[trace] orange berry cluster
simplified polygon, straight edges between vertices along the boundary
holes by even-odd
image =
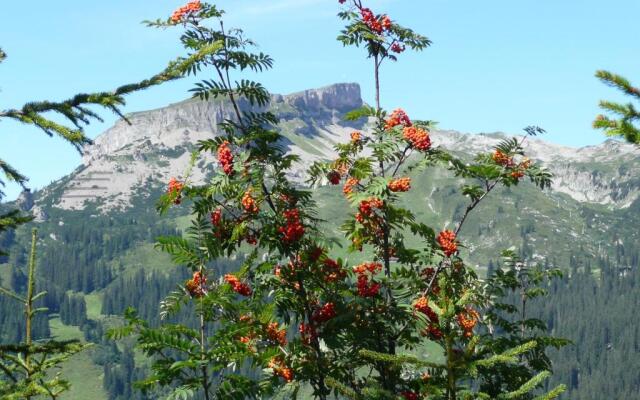
[[[343,188],[343,192],[347,197],[352,193],[355,186],[359,184],[359,180],[355,178],[348,178]]]
[[[286,329],[279,329],[279,325],[276,321],[268,324],[266,330],[268,338],[273,341],[283,346],[287,344],[286,333],[287,335]]]
[[[512,157],[498,149],[496,150],[495,150],[492,156],[492,160],[497,164],[501,165],[502,166],[510,168],[514,166],[515,164]]]
[[[222,167],[225,174],[230,175],[233,173],[233,162],[234,158],[232,153],[229,147],[229,141],[225,141],[217,148],[217,157],[219,162]]]
[[[207,278],[199,271],[195,271],[191,279],[186,281],[185,286],[186,289],[192,297],[196,298],[200,298],[206,294],[206,286]]]
[[[252,293],[251,287],[247,283],[242,282],[235,276],[231,274],[224,275],[224,280],[231,285],[232,290],[241,295],[246,296],[250,296]]]
[[[255,200],[252,196],[251,194],[251,190],[249,188],[244,194],[241,200],[242,205],[244,210],[248,213],[253,214],[257,213],[259,210],[259,208]]]
[[[390,191],[395,192],[406,192],[410,190],[411,188],[411,178],[409,177],[402,177],[404,178],[394,179],[388,183],[387,187],[388,187]]]
[[[456,239],[456,236],[454,232],[449,230],[440,232],[437,238],[437,241],[443,251],[447,257],[449,257],[457,252],[458,250]]]
[[[429,132],[424,129],[412,126],[403,128],[403,135],[404,139],[408,141],[413,147],[421,151],[428,151],[431,147],[431,140],[429,134]]]
[[[407,114],[401,109],[396,109],[390,114],[389,118],[385,120],[385,125],[384,129],[389,130],[399,125],[406,127],[411,127],[412,123]]]
[[[525,158],[522,162],[517,165],[515,170],[511,172],[511,176],[516,179],[519,179],[525,176],[525,172],[531,165],[531,160],[527,158]]]
[[[360,142],[362,138],[362,134],[360,132],[354,131],[356,132],[352,132],[350,136],[351,138],[351,142],[355,144],[356,143]]]
[[[200,0],[194,0],[179,8],[174,11],[170,19],[173,23],[177,23],[183,20],[186,15],[199,11],[201,9],[201,5]]]
[[[181,193],[184,187],[184,184],[176,179],[177,178],[171,178],[169,182],[168,187],[167,193],[171,196],[175,196],[174,203],[174,204],[179,205],[181,202]]]
[[[328,302],[318,309],[315,310],[312,316],[313,321],[321,323],[328,321],[336,316],[335,304],[331,302]]]
[[[380,263],[372,262],[370,263],[364,263],[357,266],[353,269],[357,276],[357,283],[358,295],[362,297],[372,297],[378,294],[381,285],[369,278],[382,270],[382,266]]]
[[[425,296],[421,296],[414,304],[413,307],[418,311],[424,314],[428,317],[430,321],[434,323],[438,323],[439,319],[437,315],[429,305],[429,300]]]
[[[294,376],[293,370],[287,367],[284,362],[280,357],[274,357],[269,361],[268,367],[273,369],[275,375],[283,378],[286,382],[290,382],[293,380]]]
[[[323,261],[322,270],[324,277],[325,282],[334,282],[342,280],[346,277],[346,273],[336,261],[328,258]]]
[[[283,240],[287,243],[291,243],[300,240],[304,234],[304,227],[300,220],[299,210],[296,208],[290,210],[284,211],[283,215],[287,224],[278,228],[279,232],[283,235]]]
[[[457,318],[459,326],[461,327],[464,332],[465,337],[469,338],[473,335],[473,331],[479,319],[479,315],[477,311],[469,307],[464,311],[457,314]]]
[[[513,169],[510,174],[513,178],[517,180],[525,176],[525,172],[531,165],[531,159],[525,158],[521,163],[517,164],[512,157],[497,149],[492,155],[492,160],[497,164],[502,166],[506,168]]]

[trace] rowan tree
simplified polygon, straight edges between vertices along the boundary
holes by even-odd
[[[221,135],[198,142],[191,169],[202,158],[216,158],[220,168],[203,183],[191,181],[189,171],[171,180],[158,208],[162,213],[170,207],[190,207],[192,223],[185,236],[160,238],[157,246],[171,255],[176,264],[189,268],[194,275],[163,302],[163,312],[167,317],[188,303],[200,318],[196,327],[167,323],[153,329],[130,310],[127,325],[112,332],[112,336],[135,335],[138,345],[153,361],[152,373],[140,386],[149,389],[161,384],[176,396],[197,396],[207,399],[258,398],[275,394],[294,397],[308,389],[311,397],[324,400],[333,394],[356,399],[472,399],[491,398],[482,385],[496,366],[500,381],[518,377],[497,388],[493,398],[529,398],[549,374],[547,366],[527,362],[527,353],[544,350],[548,344],[531,337],[512,346],[498,345],[488,327],[498,298],[463,258],[461,236],[467,216],[498,187],[516,187],[526,178],[541,189],[549,187],[551,174],[524,155],[523,143],[528,137],[544,133],[539,127],[527,127],[524,137],[505,139],[491,152],[478,154],[473,160],[461,160],[437,146],[430,132],[432,122],[412,120],[401,108],[391,112],[382,109],[380,94],[381,72],[386,62],[399,60],[404,50],[424,50],[431,41],[382,14],[376,14],[359,1],[341,1],[345,8],[339,15],[348,24],[338,39],[345,45],[363,46],[374,68],[375,104],[347,113],[346,120],[366,119],[366,129],[353,132],[347,142],[335,146],[336,159],[315,163],[308,171],[310,186],[343,183],[342,191],[353,212],[342,227],[351,250],[368,260],[357,265],[330,256],[340,241],[325,235],[310,188],[293,184],[288,175],[299,157],[284,152],[275,115],[268,111],[269,95],[261,84],[235,76],[246,70],[257,72],[273,66],[270,56],[252,51],[253,42],[245,38],[241,30],[225,28],[222,11],[210,4],[193,1],[175,11],[170,18],[151,22],[152,26],[184,29],[181,41],[189,57],[205,48],[214,49],[184,73],[207,76],[193,87],[194,97],[222,102],[233,114],[219,126]],[[418,172],[441,167],[465,182],[459,192],[469,200],[461,218],[452,226],[436,230],[420,221],[402,201]],[[241,270],[229,274],[218,269],[226,257],[244,257]],[[421,357],[421,348],[432,343],[440,348],[445,361]],[[552,399],[564,389],[560,386],[539,398]]]

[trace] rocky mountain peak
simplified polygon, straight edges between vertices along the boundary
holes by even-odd
[[[307,90],[283,96],[276,96],[274,100],[284,102],[296,108],[312,111],[318,111],[324,109],[335,110],[339,112],[347,112],[362,106],[363,104],[360,87],[357,83],[340,83],[316,89]]]

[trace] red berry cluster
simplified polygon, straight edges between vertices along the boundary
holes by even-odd
[[[440,329],[436,324],[430,324],[423,333],[429,337],[433,340],[438,340],[442,338],[443,337],[443,333]]]
[[[396,109],[390,114],[389,118],[385,120],[385,130],[389,130],[399,125],[406,127],[411,127],[412,123],[407,114],[401,109]]]
[[[382,266],[380,263],[372,262],[370,263],[364,263],[354,267],[354,272],[357,276],[357,283],[358,295],[362,297],[372,297],[378,294],[381,285],[369,278],[382,270]]]
[[[174,11],[170,19],[172,23],[177,23],[183,20],[186,15],[197,12],[201,9],[201,5],[200,0],[194,0],[179,8]]]
[[[373,197],[366,200],[361,201],[359,207],[359,211],[356,215],[356,220],[362,224],[366,218],[370,218],[374,216],[375,209],[382,209],[384,206],[384,202],[377,198]]]
[[[290,382],[294,379],[294,374],[292,369],[287,367],[281,357],[274,357],[269,361],[268,367],[273,369],[275,375],[283,378],[286,382]]]
[[[402,178],[394,179],[388,183],[387,187],[388,187],[390,191],[395,192],[406,192],[410,190],[411,188],[411,178],[409,177],[404,177]]]
[[[210,218],[212,225],[216,227],[220,226],[220,225],[222,221],[222,210],[221,208],[217,208],[214,212],[211,213]]]
[[[322,266],[322,270],[324,277],[325,282],[334,282],[343,280],[346,276],[346,272],[342,268],[335,260],[327,258],[323,262]]]
[[[436,324],[439,323],[439,319],[437,315],[429,305],[429,300],[425,296],[421,296],[414,304],[413,307],[418,311],[424,314],[428,317],[431,322]]]
[[[336,316],[335,304],[331,302],[328,302],[321,307],[315,310],[312,316],[314,322],[322,323],[328,321]]]
[[[393,52],[397,53],[401,53],[405,51],[406,47],[397,42],[395,42],[391,45],[390,50]]]
[[[411,391],[405,391],[401,392],[401,394],[402,397],[407,400],[417,400],[419,399],[419,395],[415,392]]]
[[[473,330],[477,323],[479,319],[479,315],[477,311],[469,307],[464,311],[457,314],[458,325],[462,328],[465,337],[470,338],[473,334]]]
[[[287,344],[286,334],[287,334],[286,329],[279,329],[279,325],[276,321],[268,324],[266,330],[267,336],[270,340],[279,344],[283,346]]]
[[[341,179],[341,175],[338,171],[334,170],[332,170],[327,174],[327,178],[332,185],[337,185],[340,183]]]
[[[404,139],[408,141],[413,147],[421,151],[428,151],[431,147],[431,140],[428,131],[421,128],[411,126],[409,127],[405,127],[403,131],[403,135]]]
[[[378,34],[382,34],[384,30],[390,30],[392,26],[391,21],[389,17],[385,15],[378,19],[373,12],[368,8],[363,8],[360,9],[362,20],[373,32]]]
[[[175,205],[179,205],[181,202],[181,193],[184,187],[184,183],[183,183],[179,181],[175,178],[171,178],[169,182],[168,187],[167,193],[172,197],[175,197],[173,201]]]
[[[278,228],[279,232],[283,235],[283,241],[287,243],[295,242],[301,239],[304,234],[304,227],[300,220],[299,210],[296,208],[290,210],[284,211],[283,215],[287,224]]]
[[[229,147],[229,141],[225,141],[217,148],[217,157],[219,162],[222,167],[225,174],[229,175],[233,175],[233,162],[234,158],[232,153]]]
[[[456,239],[456,236],[454,232],[449,230],[440,232],[437,238],[437,241],[443,251],[447,257],[449,257],[454,254],[458,251]]]
[[[312,325],[301,323],[299,326],[299,332],[301,336],[302,342],[306,345],[310,345],[317,337],[317,333],[315,329]]]
[[[244,210],[248,213],[253,214],[257,213],[259,210],[259,208],[255,200],[252,196],[251,194],[251,190],[249,188],[244,194],[241,200],[242,205]]]
[[[237,277],[231,274],[224,275],[224,280],[231,285],[232,289],[239,294],[245,296],[249,296],[253,293],[249,285],[245,283],[240,281]]]

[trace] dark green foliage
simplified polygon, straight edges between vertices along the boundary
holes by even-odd
[[[549,297],[530,304],[528,313],[544,321],[552,330],[553,335],[571,338],[572,345],[551,352],[555,374],[551,381],[551,385],[562,382],[568,385],[567,393],[560,398],[575,400],[632,399],[637,397],[640,380],[640,360],[637,356],[640,349],[640,327],[635,316],[640,296],[640,265],[637,260],[637,250],[626,249],[629,255],[618,262],[605,258],[593,259],[580,256],[573,257],[571,268],[573,273],[561,280],[557,280],[548,286]]]
[[[67,325],[81,326],[85,323],[87,318],[86,313],[86,303],[83,295],[80,294],[66,293],[60,306],[59,314],[62,322]]]
[[[23,313],[25,338],[19,342],[0,345],[0,398],[8,400],[25,398],[30,399],[35,396],[43,396],[52,400],[58,399],[60,395],[69,388],[69,382],[62,377],[60,373],[55,371],[65,361],[74,354],[84,349],[85,346],[75,341],[37,340],[34,336],[33,322],[36,315],[45,313],[48,309],[41,307],[37,307],[37,301],[42,299],[46,294],[45,292],[35,292],[36,284],[36,254],[37,232],[34,228],[32,235],[31,249],[29,260],[26,295],[22,295],[0,287],[0,294],[23,305]]]
[[[563,275],[559,269],[544,268],[540,266],[529,266],[512,251],[504,251],[502,269],[497,269],[489,278],[488,283],[492,295],[489,308],[486,313],[490,329],[494,329],[495,334],[487,335],[485,345],[494,351],[500,353],[512,348],[530,343],[536,344],[519,357],[519,365],[506,368],[500,364],[487,367],[479,367],[479,372],[482,377],[480,386],[482,391],[493,397],[505,391],[514,391],[537,375],[553,369],[552,361],[547,354],[547,347],[558,349],[569,344],[569,340],[552,337],[547,334],[548,327],[545,321],[534,317],[527,308],[530,303],[548,297],[548,289],[555,280]],[[532,399],[534,394],[526,394],[518,398],[525,399]]]

